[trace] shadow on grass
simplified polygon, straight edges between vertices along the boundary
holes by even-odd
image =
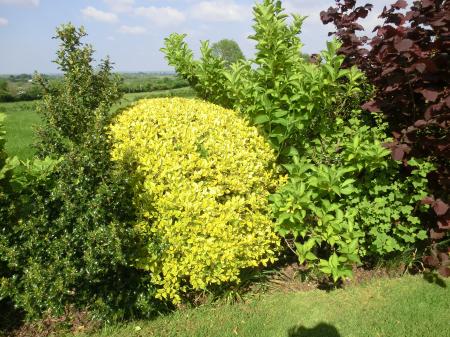
[[[423,279],[429,283],[434,284],[442,288],[447,288],[447,284],[446,283],[437,273],[431,272],[427,272],[423,274]]]
[[[329,324],[325,323],[320,323],[312,328],[307,328],[303,326],[294,326],[288,330],[288,337],[341,337],[337,329],[333,326]]]

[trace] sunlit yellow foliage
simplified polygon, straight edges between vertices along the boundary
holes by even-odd
[[[180,302],[183,291],[206,289],[208,285],[239,281],[239,272],[244,268],[263,265],[275,258],[278,242],[268,210],[268,195],[277,187],[279,179],[276,174],[274,153],[255,128],[251,126],[235,112],[200,100],[176,98],[142,100],[121,114],[111,128],[110,134],[113,142],[112,158],[116,161],[133,165],[136,174],[142,182],[135,190],[135,202],[140,211],[138,229],[141,234],[143,246],[136,265],[152,272],[152,281],[160,287],[157,297],[169,299],[175,303]]]

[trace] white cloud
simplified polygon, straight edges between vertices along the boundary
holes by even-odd
[[[116,14],[99,10],[91,6],[89,6],[81,10],[81,11],[84,16],[84,17],[93,19],[93,20],[110,23],[114,23],[118,21],[118,18]]]
[[[141,16],[145,17],[151,20],[152,23],[161,26],[166,26],[177,25],[185,21],[187,17],[183,13],[176,9],[171,7],[157,7],[151,6],[149,7],[140,7],[135,10],[135,14]]]
[[[107,39],[109,41],[115,41],[115,37],[113,36],[108,36]]]
[[[212,22],[229,22],[244,21],[251,18],[251,6],[241,5],[236,4],[234,1],[229,1],[219,0],[217,1],[202,1],[195,5],[191,8],[190,13],[192,17],[198,20]]]
[[[133,0],[103,0],[109,7],[112,11],[117,13],[130,12],[133,10],[133,5],[134,7],[135,1]]]
[[[330,7],[334,6],[334,2],[327,0],[317,0],[313,2],[309,1],[301,0],[287,0],[282,3],[286,9],[287,13],[291,13],[298,14],[308,17],[306,23],[317,24],[322,25],[320,18],[320,12],[326,10]]]
[[[10,23],[9,22],[6,18],[0,17],[0,27],[6,26]]]
[[[131,26],[123,25],[119,28],[119,32],[126,34],[135,35],[139,35],[144,34],[147,32],[146,28],[145,28],[141,26]]]
[[[0,4],[10,5],[14,5],[25,6],[35,7],[39,6],[40,0],[0,0]]]

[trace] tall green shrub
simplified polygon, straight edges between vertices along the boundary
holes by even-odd
[[[54,62],[64,74],[63,80],[49,83],[42,75],[36,75],[35,80],[42,87],[44,94],[42,102],[39,108],[39,112],[43,121],[43,125],[37,129],[39,138],[37,146],[41,155],[47,155],[58,156],[66,153],[74,147],[82,146],[89,143],[93,134],[101,134],[104,126],[108,124],[110,117],[110,109],[114,103],[118,101],[122,95],[119,90],[120,80],[118,76],[112,74],[112,65],[109,59],[102,60],[96,69],[92,63],[94,50],[91,45],[83,43],[82,39],[87,35],[83,27],[79,29],[70,24],[57,27],[55,39],[60,40],[60,46],[57,52],[57,58]],[[94,143],[91,147],[95,147]]]
[[[6,132],[4,130],[4,121],[5,115],[0,113],[0,223],[3,227],[9,220],[10,209],[12,204],[12,187],[11,182],[13,175],[13,170],[17,164],[17,159],[8,158],[5,148],[6,139],[5,136]],[[7,268],[4,262],[0,256],[0,278],[4,276],[7,272]],[[0,247],[4,246],[3,245],[2,236],[0,236]]]
[[[147,281],[148,277],[132,267],[131,258],[136,239],[133,227],[134,210],[127,168],[116,169],[110,162],[110,147],[105,130],[111,119],[110,108],[120,97],[117,79],[112,75],[110,61],[103,61],[97,70],[92,66],[93,49],[81,42],[86,33],[70,24],[57,28],[57,37],[61,42],[56,61],[64,75],[61,84],[50,85],[38,76],[45,93],[40,111],[43,118],[43,127],[38,131],[40,155],[49,155],[59,162],[40,179],[28,179],[18,198],[23,198],[22,208],[28,211],[16,222],[3,224],[0,233],[3,242],[1,256],[10,270],[9,275],[2,280],[0,297],[8,297],[31,318],[36,317],[49,310],[56,315],[61,313],[67,305],[94,310],[113,318],[142,313],[149,315],[153,312],[151,304],[152,290]]]
[[[352,108],[356,106],[368,93],[361,90],[364,86],[362,73],[355,68],[340,69],[344,58],[336,55],[339,44],[336,40],[327,44],[327,49],[322,54],[322,62],[314,64],[306,61],[301,53],[302,44],[298,36],[305,18],[294,14],[292,24],[286,24],[287,16],[284,12],[280,1],[266,0],[254,7],[254,34],[249,37],[257,42],[255,59],[234,64],[231,69],[227,69],[222,61],[214,56],[207,42],[202,42],[201,54],[202,58],[198,61],[193,60],[193,54],[184,41],[185,35],[173,34],[166,40],[166,47],[162,49],[170,65],[174,66],[177,72],[188,80],[201,97],[213,102],[237,109],[250,118],[253,123],[259,126],[284,162],[292,154],[302,150],[305,142],[321,133],[325,132],[335,117],[348,115]]]
[[[165,48],[160,49],[165,53],[170,65],[174,66],[178,74],[183,77],[196,92],[198,97],[219,105],[226,107],[233,107],[233,102],[229,99],[226,73],[226,62],[215,56],[207,41],[202,41],[200,50],[201,52],[201,57],[199,61],[193,59],[193,53],[189,48],[184,40],[187,34],[179,34],[173,33],[170,37],[165,39]]]
[[[163,52],[180,75],[190,79],[193,86],[206,99],[217,103],[220,94],[222,104],[233,107],[249,118],[268,139],[278,154],[278,162],[283,164],[289,174],[289,181],[271,197],[274,215],[278,224],[279,232],[299,257],[300,262],[312,267],[317,267],[335,280],[351,275],[351,267],[362,260],[388,256],[394,252],[400,252],[419,244],[426,236],[420,220],[421,211],[426,207],[418,203],[426,194],[426,176],[432,167],[429,163],[410,160],[412,176],[408,178],[400,164],[390,161],[389,152],[382,146],[388,139],[385,126],[376,115],[363,114],[359,106],[373,94],[372,88],[365,84],[364,74],[355,67],[343,69],[344,57],[336,53],[341,44],[335,40],[327,43],[327,48],[314,63],[306,61],[301,54],[302,43],[299,38],[304,17],[294,14],[289,25],[281,1],[265,0],[254,6],[254,33],[250,38],[256,41],[256,53],[253,60],[238,63],[227,69],[212,55],[206,59],[208,65],[216,62],[217,66],[210,73],[204,57],[209,54],[207,42],[202,44],[202,60],[194,61],[182,35],[172,34],[167,40]]]

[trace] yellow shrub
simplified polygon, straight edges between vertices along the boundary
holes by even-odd
[[[198,290],[205,289],[208,285],[229,282],[238,282],[240,269],[268,263],[274,259],[278,241],[269,215],[267,197],[276,187],[279,180],[276,175],[274,153],[258,132],[235,112],[199,100],[175,98],[141,100],[118,117],[110,132],[113,143],[112,157],[114,161],[132,163],[143,183],[136,187],[135,203],[140,211],[140,220],[138,227],[143,239],[143,248],[136,265],[152,272],[153,282],[161,287],[156,296],[169,299],[175,303],[180,302],[180,294],[191,289]]]

